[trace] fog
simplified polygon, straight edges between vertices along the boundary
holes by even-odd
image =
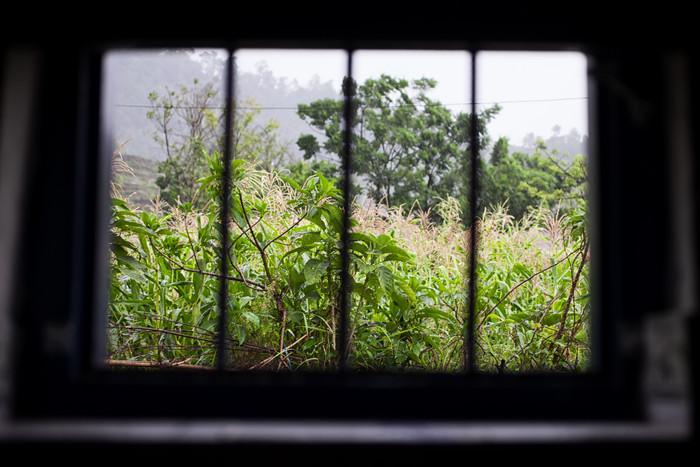
[[[498,103],[502,110],[488,128],[492,138],[507,137],[513,145],[521,145],[529,134],[544,138],[551,136],[556,126],[565,135],[572,130],[581,135],[588,135],[587,62],[584,54],[573,52],[480,52],[477,56],[477,103],[480,110]],[[360,50],[353,54],[353,75],[359,82],[385,74],[399,78],[412,79],[427,77],[437,80],[437,87],[428,95],[455,112],[469,111],[471,103],[471,58],[469,53],[461,51],[377,51]],[[236,62],[240,71],[255,71],[262,61],[274,75],[287,77],[289,81],[304,84],[318,78],[322,82],[331,81],[338,90],[347,68],[347,56],[343,51],[247,50],[236,51]]]
[[[500,137],[507,137],[515,150],[522,150],[537,137],[546,139],[557,133],[584,136],[588,134],[588,113],[586,61],[584,54],[565,52],[480,52],[477,56],[477,100],[479,111],[499,103],[501,111],[489,125],[489,133],[493,141]],[[297,134],[310,131],[296,115],[296,105],[324,97],[339,98],[342,79],[347,74],[348,58],[343,50],[309,50],[243,49],[235,52],[238,80],[237,97],[252,96],[261,107],[260,119],[277,119],[281,123],[282,138],[288,142],[295,153]],[[129,139],[127,150],[151,158],[161,159],[163,150],[153,141],[153,123],[144,118],[149,108],[148,93],[154,91],[163,92],[166,85],[191,84],[194,78],[216,80],[223,91],[224,53],[198,50],[193,53],[165,53],[128,51],[110,55],[107,61],[108,78],[105,96],[109,98],[108,116],[117,145]],[[437,87],[427,94],[455,113],[471,111],[471,55],[464,51],[378,51],[360,50],[353,53],[352,73],[358,82],[385,74],[398,78],[413,79],[427,77],[437,81]]]

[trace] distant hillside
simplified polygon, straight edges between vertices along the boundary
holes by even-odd
[[[152,206],[152,201],[158,193],[159,189],[155,183],[158,176],[158,162],[151,159],[139,156],[123,154],[122,158],[131,169],[134,175],[122,173],[115,181],[121,186],[123,192],[123,196],[129,200],[133,205],[145,210],[150,210]]]
[[[191,86],[194,80],[214,83],[223,96],[221,73],[225,64],[219,56],[204,53],[196,54],[184,51],[135,52],[115,53],[108,62],[108,92],[110,96],[110,118],[116,147],[129,140],[125,151],[155,160],[164,160],[165,150],[152,138],[157,127],[147,118],[147,114],[152,108],[148,97],[152,91],[160,95],[181,85]],[[296,115],[296,108],[299,103],[309,103],[319,99],[330,97],[338,98],[340,91],[334,89],[330,82],[322,82],[318,79],[313,79],[307,83],[290,82],[284,77],[274,75],[262,61],[255,72],[239,72],[236,79],[238,98],[242,100],[252,98],[262,109],[255,123],[262,124],[273,118],[279,122],[279,139],[289,144],[290,149],[296,156],[300,155],[295,143],[299,135],[309,131],[309,126]]]
[[[544,141],[550,150],[557,150],[560,157],[564,159],[569,159],[579,154],[588,155],[588,137],[584,135],[580,135],[574,128],[567,134],[562,134],[556,133],[547,138],[540,137],[530,133],[524,140],[521,145],[510,144],[509,149],[510,153],[518,152],[530,154],[534,153],[537,147],[537,141]]]

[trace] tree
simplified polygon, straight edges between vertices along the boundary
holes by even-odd
[[[481,195],[483,207],[487,208],[507,204],[509,213],[517,219],[522,218],[533,207],[544,205],[552,209],[566,209],[575,205],[577,200],[586,200],[587,174],[585,156],[577,155],[568,163],[564,157],[557,157],[557,150],[551,150],[542,140],[537,143],[536,152],[531,155],[518,152],[508,154],[508,140],[502,137],[493,147],[490,163],[483,166]]]
[[[261,107],[252,98],[244,101],[235,101],[233,107],[234,113],[232,137],[233,158],[246,160],[256,166],[270,171],[277,167],[283,167],[289,163],[291,156],[288,146],[279,139],[279,124],[274,118],[260,124],[258,118],[261,112]]]
[[[352,95],[352,173],[373,200],[395,206],[417,202],[423,210],[432,209],[441,199],[451,196],[466,200],[463,181],[468,172],[471,116],[467,114],[454,115],[442,104],[429,98],[426,93],[437,85],[435,80],[424,78],[411,81],[382,75],[377,79],[369,79],[359,86],[354,80],[346,79],[342,87]],[[313,127],[323,132],[325,139],[321,144],[314,134],[301,135],[297,142],[306,159],[331,155],[338,162],[342,161],[344,121],[343,100],[324,99],[298,105],[298,115]],[[486,124],[500,109],[496,106],[485,111],[477,117],[481,149],[487,145]]]
[[[509,142],[507,138],[502,137],[496,142],[493,149],[492,149],[490,161],[491,165],[496,166],[500,164],[502,160],[508,157],[509,146]]]
[[[149,94],[151,109],[146,116],[155,124],[154,139],[164,148],[166,157],[158,166],[160,175],[156,181],[160,189],[160,198],[172,206],[179,200],[197,205],[204,201],[197,198],[201,186],[197,181],[207,173],[206,155],[216,152],[222,153],[224,145],[223,123],[225,119],[225,106],[212,81],[202,85],[196,78],[192,86],[179,85],[175,91],[166,87],[166,91],[162,96],[154,91]],[[277,135],[278,125],[275,120],[259,123],[257,118],[261,109],[252,99],[244,102],[234,102],[233,132],[231,131],[233,158],[245,160],[268,169],[285,164],[290,157],[289,148],[279,140]]]
[[[166,86],[164,94],[160,95],[154,91],[149,94],[151,109],[147,114],[147,118],[152,121],[156,127],[154,138],[165,150],[166,158],[158,165],[158,170],[161,174],[155,182],[159,186],[161,199],[171,205],[179,199],[185,202],[196,202],[199,185],[196,181],[205,174],[207,165],[204,155],[219,148],[220,112],[217,108],[218,102],[218,91],[211,82],[202,85],[195,79],[192,88],[180,83],[175,91]]]

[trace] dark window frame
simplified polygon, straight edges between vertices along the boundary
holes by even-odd
[[[634,177],[649,175],[649,168],[641,168],[639,173],[623,174],[625,160],[614,156],[625,136],[645,131],[630,124],[621,98],[605,87],[596,86],[590,96],[595,102],[594,150],[595,182],[598,243],[596,289],[598,303],[596,345],[600,351],[595,368],[585,375],[424,375],[286,374],[251,374],[167,372],[94,371],[89,351],[100,322],[95,319],[95,281],[105,232],[100,230],[100,218],[104,213],[99,196],[107,182],[105,170],[93,155],[99,146],[101,48],[87,48],[70,55],[65,76],[53,83],[43,82],[41,93],[44,107],[35,134],[55,137],[66,147],[59,152],[69,158],[61,164],[46,157],[46,150],[57,142],[37,138],[32,160],[36,186],[30,187],[29,214],[26,219],[21,273],[31,278],[46,259],[72,265],[71,271],[38,294],[39,281],[22,288],[16,301],[18,330],[14,410],[19,418],[111,418],[115,417],[158,418],[314,419],[473,420],[584,420],[639,419],[643,414],[639,347],[629,349],[619,336],[638,327],[642,317],[629,307],[620,306],[630,285],[622,279],[626,262],[635,252],[617,250],[625,231],[623,209],[627,200],[619,185],[636,187]],[[44,244],[38,213],[47,211],[59,175],[69,182],[67,218],[61,220],[56,212],[48,213],[48,219],[69,227],[54,242],[69,244],[63,252],[43,253],[35,246]],[[66,59],[65,51],[51,51],[44,65],[50,69]],[[618,60],[598,50],[586,50],[594,60]],[[664,302],[664,286],[652,293],[652,299]],[[51,128],[52,122],[64,115],[71,115],[57,128]],[[667,266],[661,251],[653,264]],[[374,46],[394,48],[394,43],[373,42]],[[58,297],[53,308],[46,294]],[[55,94],[64,86],[64,95]]]

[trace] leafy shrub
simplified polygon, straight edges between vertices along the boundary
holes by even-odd
[[[236,159],[231,166],[231,197],[220,203],[223,166],[217,153],[207,158],[209,174],[198,181],[207,202],[200,208],[187,203],[170,206],[167,213],[138,211],[115,193],[113,199],[108,355],[114,365],[212,367],[216,361],[220,280],[226,278],[228,365],[236,369],[295,370],[320,370],[337,368],[340,320],[343,213],[342,192],[320,173],[300,183]],[[387,370],[454,371],[463,368],[467,295],[468,233],[459,217],[459,204],[451,197],[438,204],[440,224],[432,223],[430,213],[353,202],[350,239],[348,342],[352,367],[365,371]],[[588,293],[584,204],[580,211],[553,218],[540,210],[517,224],[502,208],[482,214],[478,224],[477,348],[480,365],[486,371],[581,370],[588,361]],[[229,209],[228,248],[222,252],[221,205]]]

